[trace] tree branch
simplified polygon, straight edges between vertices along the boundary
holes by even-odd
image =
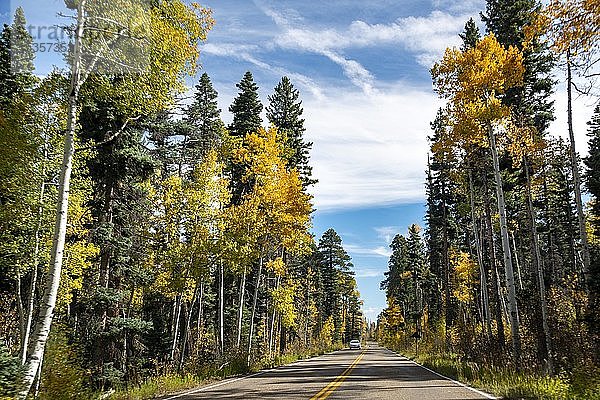
[[[109,143],[114,140],[123,133],[123,132],[127,126],[130,122],[136,121],[142,116],[140,115],[139,115],[135,117],[128,118],[118,131],[112,134],[105,140],[101,142],[88,146],[83,147],[76,149],[76,152],[78,152],[96,148]],[[111,132],[112,131],[107,132],[110,134]]]

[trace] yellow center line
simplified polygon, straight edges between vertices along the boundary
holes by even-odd
[[[353,362],[353,363],[344,370],[334,381],[330,382],[327,386],[320,390],[317,394],[310,398],[310,400],[321,400],[325,399],[339,387],[350,373],[355,366],[360,362],[364,355],[366,351],[366,349],[361,352],[361,353]]]

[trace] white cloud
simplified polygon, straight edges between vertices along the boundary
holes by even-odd
[[[400,231],[400,227],[396,226],[382,226],[380,227],[375,227],[373,228],[377,233],[378,238],[382,239],[385,243],[389,245],[392,241],[395,235]]]
[[[315,197],[315,206],[321,210],[415,202],[424,200],[425,167],[428,149],[426,138],[430,130],[429,124],[441,103],[431,91],[398,85],[368,96],[353,89],[322,89],[326,97],[322,100],[308,98],[304,103],[307,130],[306,138],[314,143],[311,158],[314,176],[320,181],[312,190]]]
[[[383,277],[383,273],[381,270],[372,268],[355,268],[355,274],[356,278],[366,278],[379,277]]]
[[[350,253],[353,253],[359,255],[367,255],[379,257],[389,258],[392,252],[387,248],[383,246],[370,247],[366,247],[358,245],[350,244],[344,244],[344,248]]]
[[[222,57],[231,57],[248,62],[262,69],[270,72],[278,76],[287,76],[296,83],[307,89],[311,94],[317,98],[322,98],[322,93],[319,85],[310,78],[302,74],[292,72],[282,68],[263,62],[251,54],[260,48],[254,45],[249,45],[229,43],[218,43],[220,44],[207,43],[201,47],[201,51],[214,55]]]
[[[591,96],[575,96],[573,99],[573,128],[576,144],[576,151],[583,157],[588,154],[587,123],[593,114],[595,104],[597,104],[598,98]],[[569,138],[568,134],[567,115],[567,102],[566,87],[564,82],[560,82],[552,98],[554,101],[554,114],[556,118],[551,124],[548,131],[554,136],[563,138],[568,144]],[[560,75],[560,70],[556,72]]]
[[[324,55],[341,66],[348,77],[355,83],[371,83],[372,75],[357,62],[344,57],[339,53],[345,49],[370,47],[395,44],[403,46],[407,50],[413,52],[420,63],[428,67],[436,60],[440,58],[446,47],[458,46],[460,42],[458,35],[462,30],[467,19],[476,14],[475,10],[458,14],[453,14],[437,10],[424,17],[416,17],[412,16],[401,18],[390,24],[370,24],[363,21],[357,20],[344,29],[326,29],[316,30],[310,27],[300,27],[294,26],[281,14],[266,8],[265,13],[270,16],[283,32],[275,37],[275,42],[279,47],[309,52]],[[352,63],[352,69],[347,68],[348,63]],[[354,73],[360,69],[358,76]]]

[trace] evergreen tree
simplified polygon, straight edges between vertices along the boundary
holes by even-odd
[[[189,136],[189,148],[191,152],[189,156],[194,164],[198,162],[207,151],[216,147],[222,141],[223,125],[219,115],[221,111],[218,107],[217,102],[218,93],[214,89],[207,73],[203,73],[198,83],[195,88],[194,100],[190,106],[185,110],[185,121],[191,131]]]
[[[239,90],[238,95],[228,109],[233,115],[233,121],[229,128],[230,134],[238,137],[242,137],[251,132],[257,132],[261,126],[262,122],[260,115],[263,109],[258,93],[258,87],[254,81],[251,71],[247,71],[240,82],[236,86]]]
[[[486,12],[481,14],[481,18],[486,25],[488,32],[494,32],[499,43],[507,47],[511,45],[523,51],[523,64],[525,68],[522,87],[517,87],[509,89],[503,99],[504,103],[511,106],[521,120],[518,122],[525,126],[534,126],[541,137],[545,134],[549,124],[553,119],[553,103],[550,99],[554,82],[551,76],[554,60],[547,47],[537,36],[526,49],[523,48],[524,34],[524,28],[532,23],[536,15],[540,10],[540,4],[538,0],[487,0]]]
[[[479,29],[472,17],[470,18],[465,25],[463,33],[459,34],[459,37],[463,40],[463,44],[461,47],[461,51],[465,51],[476,46],[477,42],[479,41],[481,37]]]
[[[322,291],[318,302],[323,316],[323,320],[327,320],[331,316],[333,319],[335,330],[334,341],[342,340],[342,318],[341,314],[342,306],[342,286],[343,278],[349,275],[353,275],[351,268],[351,259],[343,247],[341,239],[334,229],[330,228],[324,233],[319,241],[317,252],[320,272],[320,277],[322,284]]]
[[[589,151],[588,155],[584,160],[586,167],[584,179],[589,192],[592,196],[591,207],[590,211],[591,215],[590,222],[592,226],[592,230],[595,241],[592,241],[591,263],[590,264],[588,315],[594,334],[600,335],[600,318],[597,314],[598,307],[600,302],[600,241],[597,239],[600,238],[600,105],[596,105],[592,119],[588,123]]]
[[[303,136],[305,129],[304,124],[302,103],[299,99],[299,92],[293,85],[288,77],[284,76],[274,89],[274,93],[268,97],[269,105],[266,110],[268,119],[270,123],[277,127],[280,132],[285,133],[287,140],[287,144],[289,154],[287,155],[288,167],[295,168],[299,171],[304,186],[312,185],[318,181],[311,178],[312,174],[312,168],[309,164],[309,153],[312,146],[312,142],[305,142]]]

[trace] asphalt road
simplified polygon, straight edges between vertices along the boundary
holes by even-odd
[[[402,357],[384,348],[371,344],[362,350],[343,350],[243,377],[230,379],[179,394],[164,398],[164,400],[223,399],[347,399],[378,399],[427,400],[490,399],[495,398],[445,378]]]

